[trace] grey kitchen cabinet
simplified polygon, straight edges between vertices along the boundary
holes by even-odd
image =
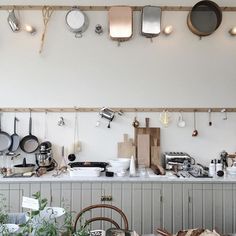
[[[0,183],[0,192],[6,199],[6,204],[9,212],[13,212],[26,211],[21,206],[23,196],[32,197],[33,193],[40,191],[43,197],[47,197],[49,206],[61,206],[76,214],[83,208],[93,204],[105,203],[113,205],[123,210],[128,219],[130,229],[134,229],[140,234],[148,234],[153,233],[156,228],[164,228],[173,233],[183,229],[199,227],[218,230],[222,233],[236,233],[236,183],[200,183],[146,182],[93,182],[89,181],[85,182],[80,181],[76,182],[60,182]],[[120,224],[123,224],[120,216],[109,209],[95,209],[94,211],[86,213],[82,218],[85,220],[96,215],[101,215],[113,218]],[[94,222],[91,228],[96,229],[112,227],[111,223],[101,222]]]
[[[178,231],[182,229],[183,229],[184,208],[183,203],[183,195],[184,197],[183,190],[183,184],[178,183],[174,184],[169,183],[171,184],[163,184],[162,191],[163,196],[162,205],[163,210],[162,215],[162,220],[163,220],[162,224],[162,228],[164,228],[170,232],[176,233]]]
[[[210,229],[217,229],[219,232],[224,234],[229,233],[235,233],[235,223],[236,211],[235,206],[236,188],[235,184],[192,184],[192,186],[189,185],[184,188],[185,197],[183,198],[185,206],[184,207],[184,228],[196,228],[198,227]]]
[[[107,183],[103,185],[105,195],[111,196],[113,200],[109,202],[109,203],[120,208],[124,212],[127,217],[129,224],[129,229],[134,229],[140,234],[149,233],[153,233],[155,229],[162,226],[161,220],[162,210],[162,202],[161,204],[162,196],[162,185],[157,183]],[[108,210],[105,214],[106,216],[111,217],[121,224],[121,218],[116,214]],[[110,226],[111,225],[105,225]]]

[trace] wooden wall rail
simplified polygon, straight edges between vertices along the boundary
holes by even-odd
[[[236,112],[236,108],[229,108],[225,107],[219,108],[171,108],[166,107],[160,108],[150,108],[138,107],[134,108],[118,107],[108,107],[116,112],[121,111],[126,113],[127,112],[162,112],[166,110],[166,111],[171,112],[207,112],[211,109],[211,112],[225,112],[223,111],[230,112]],[[90,112],[99,112],[101,108],[97,107],[69,107],[65,108],[59,107],[49,108],[45,108],[41,107],[43,108],[0,108],[0,112],[31,112],[60,112]]]
[[[44,5],[0,5],[0,10],[9,10],[13,9],[18,10],[42,10],[43,6]],[[162,11],[190,11],[192,8],[192,6],[158,6],[161,7]],[[83,11],[106,11],[112,6],[80,6],[78,5],[79,8]],[[51,5],[52,9],[56,11],[66,11],[70,10],[73,6],[65,5]],[[236,7],[221,6],[222,11],[236,11]],[[131,6],[134,11],[140,11],[143,7],[144,6]]]

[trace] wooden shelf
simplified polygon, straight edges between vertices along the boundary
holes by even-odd
[[[45,6],[41,5],[0,5],[0,10],[9,10],[13,9],[18,10],[43,10],[41,9]],[[192,6],[159,6],[162,10],[163,11],[190,11],[192,8]],[[92,6],[77,6],[83,11],[106,11],[112,6],[99,6],[96,5]],[[70,10],[73,6],[69,5],[51,5],[52,9],[55,11],[66,11]],[[236,11],[236,7],[221,6],[221,10],[224,11],[230,11],[228,12]],[[133,11],[139,11],[144,7],[142,6],[131,6],[133,5],[129,6],[132,7]]]
[[[121,111],[126,113],[127,112],[162,112],[165,110],[169,112],[208,112],[209,109],[211,109],[211,112],[220,112],[224,109],[228,112],[236,112],[236,108],[228,108],[226,107],[218,108],[170,108],[166,107],[160,108],[132,107],[134,108],[120,107],[108,107],[111,109],[115,111],[116,112]],[[42,108],[0,108],[0,112],[31,112],[77,112],[99,112],[101,108],[102,107],[63,107],[65,108],[59,107],[50,108],[44,107],[40,107]]]

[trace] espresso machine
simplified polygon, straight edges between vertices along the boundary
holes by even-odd
[[[37,153],[35,153],[36,161],[37,166],[38,164],[38,169],[43,168],[47,169],[46,170],[46,171],[50,171],[54,169],[57,165],[56,161],[53,158],[52,146],[51,142],[47,141],[42,143],[39,145],[39,152]]]

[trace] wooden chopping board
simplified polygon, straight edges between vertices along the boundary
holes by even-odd
[[[119,142],[118,145],[118,158],[129,158],[133,155],[135,158],[136,156],[136,148],[134,144],[134,142],[132,138],[129,139],[128,136],[128,134],[124,134],[124,140],[123,142]]]
[[[145,134],[151,135],[150,136],[150,138],[149,147],[151,151],[150,152],[150,164],[159,165],[161,164],[160,153],[160,128],[158,127],[149,127],[149,118],[145,118],[146,127],[141,127],[135,128],[135,145],[137,146],[138,141],[138,135]],[[139,154],[138,146],[137,148],[137,156],[138,158],[138,152]],[[139,163],[139,159],[137,158],[137,159],[138,165]],[[151,166],[146,166],[149,167]]]

